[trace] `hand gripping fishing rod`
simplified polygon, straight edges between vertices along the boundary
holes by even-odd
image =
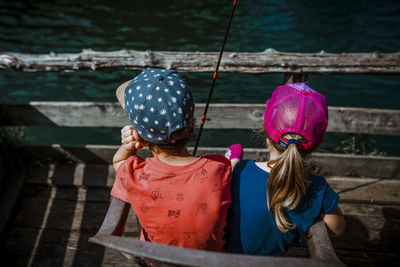
[[[200,139],[201,135],[206,119],[208,109],[211,98],[216,80],[222,56],[227,39],[234,14],[235,8],[238,0],[234,0],[233,5],[232,11],[228,25],[226,31],[224,38],[223,44],[220,52],[215,71],[213,75],[213,79],[206,104],[201,120],[200,128],[195,145],[193,152],[193,156],[195,156]]]

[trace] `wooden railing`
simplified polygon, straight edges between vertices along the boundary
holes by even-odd
[[[58,54],[54,53],[38,55],[6,52],[0,54],[0,69],[35,72],[42,71],[119,70],[138,70],[148,67],[174,69],[180,72],[213,72],[219,53],[215,52],[188,52],[123,50],[106,52],[88,49],[76,54]],[[304,74],[308,73],[329,74],[400,74],[400,53],[347,53],[333,54],[322,51],[318,53],[289,53],[279,52],[273,49],[266,49],[265,51],[256,53],[242,52],[224,52],[219,70],[221,72],[262,73],[291,73]]]
[[[398,210],[400,199],[398,195],[400,188],[400,157],[327,153],[313,153],[310,160],[311,164],[327,176],[329,184],[340,194],[342,208],[346,215],[359,216],[361,206],[363,219],[367,228],[376,231],[375,220],[385,220],[380,215],[386,204]],[[363,53],[341,54],[318,53],[314,54],[284,53],[270,49],[259,53],[247,53],[225,52],[219,69],[224,72],[267,73],[275,72],[284,73],[284,83],[305,81],[308,73],[327,74],[400,74],[400,53]],[[125,50],[112,52],[98,52],[86,50],[79,54],[65,54],[31,55],[15,53],[0,53],[0,68],[19,71],[60,71],[142,69],[146,67],[172,68],[184,72],[209,72],[213,70],[218,53],[210,52],[145,52]],[[124,112],[117,103],[75,102],[31,102],[27,104],[15,104],[1,103],[0,108],[1,125],[72,127],[120,127],[128,123]],[[139,254],[140,243],[130,240],[106,242],[98,235],[97,241],[123,251],[151,258],[151,253],[157,255],[155,259],[170,263],[168,253],[176,256],[174,264],[202,265],[197,257],[209,257],[208,260],[216,259],[213,263],[262,263],[300,265],[341,264],[337,261],[301,261],[291,258],[268,258],[201,252],[188,252],[183,249],[167,247],[155,244],[147,244]],[[400,110],[374,109],[329,106],[329,122],[327,131],[332,132],[400,136]],[[264,104],[211,104],[208,113],[208,120],[205,127],[211,129],[252,129],[260,127],[264,111]],[[55,144],[51,146],[32,146],[28,148],[36,154],[71,159],[81,164],[96,163],[110,163],[117,146],[110,146],[87,144],[83,148]],[[267,148],[245,148],[244,157],[250,159],[264,159],[268,152]],[[197,154],[223,153],[227,147],[200,147]],[[196,117],[200,119],[204,104],[200,103],[196,105]],[[355,242],[354,247],[361,243],[350,234],[345,237],[348,243]],[[150,152],[145,149],[138,152],[143,157],[150,156]],[[318,255],[314,253],[310,242],[311,255],[318,259]],[[123,244],[133,246],[133,250],[126,249]],[[74,186],[88,186],[81,183]],[[345,253],[344,257],[352,258]],[[341,248],[345,246],[339,242]],[[179,253],[186,256],[182,258]]]

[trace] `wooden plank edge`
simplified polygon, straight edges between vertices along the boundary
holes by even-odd
[[[89,239],[90,242],[94,242],[132,255],[158,261],[164,263],[188,266],[274,266],[278,265],[291,266],[344,266],[343,264],[332,261],[325,261],[316,259],[275,257],[242,255],[226,253],[210,252],[164,245],[153,243],[140,241],[136,239],[123,237],[111,236],[96,236]]]
[[[42,126],[77,127],[120,127],[129,123],[125,113],[117,103],[111,102],[53,102],[31,102],[28,104],[4,104],[0,105],[0,111],[3,125]],[[376,109],[345,107],[328,107],[329,113],[329,121],[327,131],[331,132],[388,135],[400,136],[400,110]],[[265,106],[262,104],[232,104],[216,103],[210,105],[206,126],[207,129],[257,129],[262,125]],[[195,118],[200,118],[202,110],[204,109],[204,103],[196,104]],[[197,120],[196,127],[200,127],[200,120]],[[239,119],[242,123],[236,123]]]

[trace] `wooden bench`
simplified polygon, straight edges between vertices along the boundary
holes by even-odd
[[[130,209],[130,205],[118,199],[113,198],[103,223],[98,233],[93,237],[88,240],[138,257],[145,263],[147,259],[153,265],[192,266],[274,266],[278,264],[286,266],[344,266],[336,255],[332,246],[325,224],[321,221],[313,225],[310,229],[307,235],[308,245],[312,259],[287,257],[246,256],[235,254],[211,252],[176,247],[147,242],[140,241],[136,238],[128,237],[123,237],[124,229]]]
[[[400,157],[323,153],[313,153],[310,160],[316,167],[328,174],[328,182],[340,194],[342,201],[340,205],[346,215],[362,209],[367,210],[374,208],[382,209],[382,205],[399,205],[396,195],[400,187],[398,182]],[[167,247],[156,244],[143,243],[126,237],[119,237],[120,231],[126,217],[126,211],[130,207],[113,199],[109,214],[101,229],[92,241],[144,258],[174,264],[199,265],[198,257],[206,259],[203,263],[207,265],[213,261],[219,265],[223,262],[248,263],[273,264],[277,261],[285,264],[302,265],[341,264],[335,255],[323,224],[316,224],[310,230],[310,238],[307,242],[310,258],[286,257],[282,258],[256,257],[215,253]],[[125,114],[117,103],[48,102],[32,102],[26,105],[4,104],[0,106],[2,118],[6,125],[25,125],[67,127],[119,127],[128,123]],[[330,117],[328,131],[376,134],[399,135],[400,110],[365,109],[359,108],[329,107]],[[264,104],[210,104],[208,129],[257,128],[262,120]],[[117,146],[107,146],[87,145],[83,148],[55,145],[49,147],[35,146],[28,147],[35,155],[45,155],[57,159],[66,158],[75,162],[103,164],[110,163]],[[244,158],[259,159],[268,153],[267,148],[244,148]],[[226,148],[199,147],[198,154],[223,153]],[[151,153],[145,149],[138,152],[144,158]],[[204,104],[198,104],[196,116],[199,116]],[[113,226],[109,221],[119,222]],[[363,216],[372,216],[371,211]],[[244,122],[238,126],[237,120]],[[355,177],[347,177],[350,172]],[[119,212],[112,212],[115,208]],[[300,256],[295,253],[291,256]],[[235,118],[230,114],[236,114]]]
[[[361,155],[315,152],[310,159],[312,165],[326,176],[328,182],[341,197],[339,205],[346,216],[347,230],[343,237],[333,240],[333,251],[323,223],[318,223],[311,227],[307,241],[308,248],[301,246],[294,246],[285,257],[260,257],[207,252],[140,242],[133,238],[121,236],[124,225],[130,209],[128,205],[117,200],[112,200],[107,216],[99,232],[91,240],[124,252],[164,264],[197,266],[214,264],[221,265],[279,264],[292,265],[338,265],[342,264],[335,255],[335,250],[341,261],[349,265],[382,264],[390,260],[399,259],[396,236],[400,234],[399,224],[400,204],[400,156]],[[36,174],[42,169],[35,170],[27,179],[25,186],[39,190],[45,185],[51,188],[47,207],[51,207],[50,200],[55,194],[54,202],[60,201],[54,191],[61,192],[59,197],[70,200],[75,197],[79,199],[73,212],[71,232],[67,243],[77,249],[76,233],[84,223],[85,211],[80,205],[98,203],[108,193],[115,174],[109,164],[117,147],[91,144],[79,147],[54,144],[50,146],[31,145],[26,147],[35,155],[74,162],[67,166],[60,163],[51,163],[42,176]],[[221,71],[256,73],[285,72],[284,83],[304,81],[309,73],[330,74],[334,73],[399,74],[399,53],[386,54],[372,53],[346,55],[321,53],[315,54],[283,53],[270,50],[260,53],[225,53],[221,65]],[[81,55],[54,55],[32,56],[10,53],[0,54],[0,68],[29,71],[71,71],[91,69],[138,69],[148,66],[176,68],[180,71],[212,71],[212,61],[217,55],[212,53],[172,52],[132,52],[124,50],[117,52],[105,52],[84,51]],[[31,102],[27,104],[15,104],[1,103],[0,108],[0,118],[3,126],[99,127],[119,127],[129,123],[124,112],[117,103],[75,102]],[[329,132],[400,136],[400,110],[374,109],[329,106]],[[264,104],[215,104],[211,103],[205,128],[225,130],[258,128],[263,118]],[[244,158],[262,160],[269,154],[267,148],[244,148]],[[16,226],[11,228],[18,234],[21,229],[29,233],[33,223],[20,214]],[[198,154],[224,153],[226,147],[199,147]],[[33,224],[41,231],[46,228],[46,219],[58,210],[46,212],[43,221]],[[25,195],[28,203],[24,213],[39,206]],[[196,104],[196,117],[200,119],[204,104]],[[78,189],[78,196],[66,196],[64,192]],[[138,152],[141,157],[151,156],[149,151],[145,149]],[[92,176],[98,173],[105,176],[99,181]],[[101,196],[88,194],[101,189]],[[34,247],[40,247],[41,243],[38,236]],[[22,237],[8,243],[24,242]],[[68,249],[66,254],[80,253]],[[107,209],[103,208],[97,214],[104,214]],[[101,207],[108,206],[108,198],[106,203],[101,203]],[[10,251],[19,247],[10,245]],[[57,171],[66,173],[58,177]],[[132,58],[124,62],[127,55]],[[96,226],[100,223],[101,219],[97,219]],[[31,256],[29,262],[35,257]]]

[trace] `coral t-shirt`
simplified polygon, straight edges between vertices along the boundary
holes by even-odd
[[[230,161],[221,155],[211,155],[209,156],[201,156],[193,163],[183,166],[174,166],[166,164],[154,157],[144,160],[137,156],[131,156],[119,167],[111,194],[113,196],[131,204],[143,228],[141,240],[189,248],[218,251],[222,251],[225,242],[223,238],[227,212],[231,200],[230,193],[231,171]]]

